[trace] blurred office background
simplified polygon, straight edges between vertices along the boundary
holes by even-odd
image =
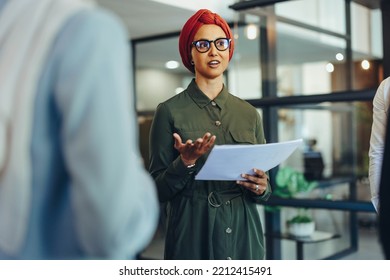
[[[267,143],[303,138],[305,144],[280,166],[270,171],[272,185],[276,188],[275,175],[278,169],[287,166],[298,170],[311,179],[318,182],[318,187],[311,192],[289,199],[274,197],[265,205],[259,205],[267,238],[267,259],[296,259],[296,244],[294,240],[274,237],[286,231],[286,220],[300,208],[307,208],[316,223],[316,230],[338,235],[339,237],[321,242],[303,244],[305,259],[383,259],[377,232],[377,216],[371,204],[368,180],[368,153],[372,119],[372,100],[376,89],[383,78],[390,75],[390,32],[389,1],[371,0],[252,0],[246,1],[224,0],[187,1],[175,0],[97,0],[100,4],[118,14],[127,25],[131,44],[133,48],[134,88],[140,127],[140,146],[147,168],[148,164],[148,134],[155,107],[161,102],[183,90],[192,78],[192,74],[182,65],[178,50],[178,35],[183,24],[198,9],[207,8],[220,14],[231,24],[236,42],[236,49],[225,78],[230,92],[252,103],[258,110],[264,120]],[[145,258],[162,258],[164,230],[162,225],[156,233],[155,239],[145,253]]]

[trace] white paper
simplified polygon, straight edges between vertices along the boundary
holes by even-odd
[[[297,139],[297,140],[275,143],[251,145],[215,145],[208,157],[204,165],[195,177],[196,180],[242,180],[241,173],[254,174],[253,167],[265,171],[267,171],[278,165],[289,157],[302,143],[302,139]]]

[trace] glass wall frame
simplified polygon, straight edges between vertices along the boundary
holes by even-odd
[[[357,118],[361,117],[362,108],[372,108],[372,100],[375,90],[382,78],[380,66],[380,61],[371,74],[371,84],[366,84],[357,82],[355,59],[352,47],[352,28],[351,1],[344,1],[345,8],[343,17],[345,24],[344,33],[340,33],[293,19],[278,16],[276,12],[278,5],[292,5],[300,1],[287,1],[273,6],[259,7],[254,4],[248,9],[249,2],[262,2],[260,1],[247,1],[246,6],[241,12],[258,15],[263,18],[261,27],[263,32],[261,48],[268,51],[262,53],[266,65],[263,69],[262,76],[269,79],[263,79],[263,98],[259,100],[249,100],[253,105],[262,109],[266,127],[265,131],[269,138],[269,142],[276,142],[283,139],[279,129],[274,124],[279,122],[280,117],[286,117],[288,122],[288,115],[280,112],[284,110],[302,110],[301,116],[308,110],[322,110],[321,105],[325,102],[334,107],[343,102],[355,102],[352,106],[353,114],[349,121],[350,135],[356,140],[350,139],[356,144],[357,131],[356,122]],[[344,46],[340,51],[345,58],[344,63],[338,63],[335,68],[339,69],[339,75],[330,74],[329,78],[337,83],[329,85],[329,90],[322,91],[310,90],[289,90],[290,94],[280,94],[280,73],[278,57],[278,42],[273,39],[278,37],[277,25],[281,23],[291,25],[291,28],[304,28],[309,32],[322,33],[327,36],[333,36],[339,40],[344,40]],[[342,210],[349,214],[350,234],[350,247],[334,253],[330,258],[338,258],[357,250],[358,244],[357,229],[359,212],[369,212],[375,215],[373,206],[367,198],[363,201],[359,201],[357,185],[359,181],[359,176],[367,176],[367,168],[363,171],[361,167],[367,167],[367,159],[362,159],[362,153],[358,154],[359,145],[355,145],[349,157],[341,156],[351,164],[345,171],[345,181],[349,185],[348,196],[343,199],[331,200],[319,198],[315,199],[284,199],[273,196],[265,205],[270,206],[338,210]],[[282,231],[283,221],[279,212],[266,213],[266,223],[265,230],[270,233]],[[267,259],[282,259],[280,241],[267,237]],[[271,184],[275,187],[275,175],[278,169],[276,168],[271,171]],[[372,123],[372,111],[367,112],[366,124]],[[367,136],[359,143],[368,143],[367,132],[371,128],[367,126],[363,129]],[[231,7],[240,12],[240,3]],[[368,145],[366,145],[363,154],[368,152]],[[381,57],[376,57],[379,62]],[[329,177],[330,180],[338,179]]]

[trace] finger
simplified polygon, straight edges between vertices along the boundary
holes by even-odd
[[[214,144],[216,137],[214,134],[213,136],[211,136],[205,140],[204,138],[203,146],[207,149],[207,150],[211,148]]]
[[[182,141],[180,135],[176,133],[173,134],[174,142],[174,146],[177,150],[179,148],[182,143]]]
[[[179,134],[175,133],[173,133],[173,136],[175,143],[180,144],[182,144],[182,140]]]
[[[196,144],[196,148],[200,149],[204,149],[207,150],[214,144],[216,137],[217,136],[212,136],[211,133],[206,132],[203,138],[201,138],[197,139]]]
[[[196,149],[200,149],[202,147],[203,141],[205,139],[201,138],[199,138],[195,141],[194,145]]]
[[[257,187],[256,186],[256,185],[265,186],[267,185],[267,177],[261,177],[260,179],[260,177],[247,174],[241,174],[241,177],[246,179],[248,181],[243,181],[245,185],[250,186],[253,188]],[[264,175],[266,176],[266,174]]]
[[[254,184],[260,183],[260,182],[262,178],[258,177],[258,175],[257,174],[253,175],[247,174],[241,174],[241,177],[244,178],[251,183],[255,183]]]
[[[252,182],[244,181],[236,181],[236,183],[242,186],[252,192],[259,194],[263,193],[266,189],[266,187],[260,184],[256,184]]]
[[[207,143],[208,141],[207,132],[202,138],[198,138],[194,143],[195,148],[198,149],[202,149]]]
[[[208,145],[210,146],[214,145],[216,138],[216,136],[214,135],[210,137],[208,141]]]
[[[213,137],[211,134],[212,133],[206,132],[203,137],[203,139],[204,143],[208,144]]]
[[[254,168],[253,171],[256,172],[254,173],[258,175],[258,177],[266,177],[267,176],[265,172],[262,170]]]
[[[193,141],[190,139],[188,139],[185,144],[187,146],[192,146],[193,145]]]
[[[180,142],[182,142],[182,140],[179,134],[177,133],[173,133],[173,135],[174,139]]]
[[[206,132],[203,137],[203,139],[206,143],[208,141],[211,136],[211,133],[207,132]]]

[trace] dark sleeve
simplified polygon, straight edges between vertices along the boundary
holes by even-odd
[[[189,181],[193,179],[193,169],[188,169],[182,162],[177,151],[174,147],[174,142],[173,133],[175,132],[171,115],[166,105],[163,103],[158,106],[151,126],[149,146],[150,152],[150,163],[149,170],[156,183],[160,202],[165,202],[171,200],[176,194],[182,190]]]

